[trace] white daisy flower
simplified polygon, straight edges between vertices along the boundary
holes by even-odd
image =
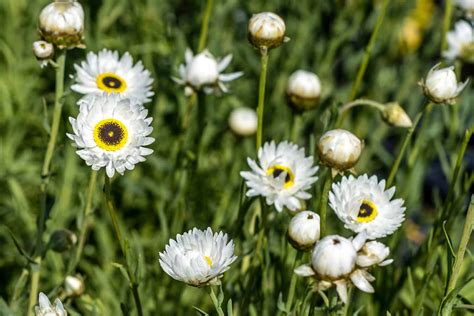
[[[126,169],[133,170],[136,164],[145,160],[144,156],[150,155],[154,150],[143,147],[152,144],[155,139],[149,136],[153,129],[150,125],[153,118],[147,118],[148,111],[136,100],[124,99],[114,93],[110,95],[104,94],[100,96],[89,95],[79,100],[80,110],[76,119],[69,117],[74,133],[66,135],[75,142],[75,146],[79,148],[77,154],[95,171],[105,166],[108,177],[113,177],[115,170],[122,175]]]
[[[159,261],[162,268],[166,273],[176,280],[195,286],[216,285],[220,284],[220,280],[225,272],[230,268],[230,266],[237,258],[234,254],[234,245],[232,240],[228,241],[228,235],[221,232],[213,234],[211,227],[204,231],[195,228],[186,232],[182,235],[178,234],[176,240],[170,239],[169,244],[165,246],[165,251],[159,253],[160,258]]]
[[[313,165],[313,156],[305,157],[304,148],[300,148],[296,145],[286,141],[282,142],[277,145],[273,141],[262,146],[258,152],[258,158],[259,164],[249,158],[247,160],[252,171],[240,172],[241,176],[246,180],[246,184],[249,189],[246,194],[248,197],[259,196],[264,196],[268,205],[275,205],[277,211],[281,212],[285,206],[292,211],[298,210],[302,208],[302,204],[300,200],[305,200],[311,198],[311,194],[306,192],[318,178],[315,174],[319,168]]]
[[[453,30],[448,32],[447,36],[448,48],[447,50],[443,52],[443,56],[448,59],[451,60],[458,58],[470,61],[474,61],[474,29],[472,24],[463,20],[459,20],[455,25]]]
[[[232,59],[231,53],[221,60],[216,59],[207,49],[200,53],[194,56],[191,50],[187,49],[185,53],[185,64],[181,64],[179,68],[179,78],[171,77],[177,83],[185,86],[185,94],[189,96],[195,92],[202,91],[207,94],[215,92],[228,92],[228,89],[225,83],[236,79],[242,76],[244,72],[237,72],[226,74],[221,73],[230,63]]]
[[[153,80],[149,71],[145,69],[141,61],[138,61],[134,66],[132,56],[127,52],[119,59],[119,52],[104,49],[96,54],[90,51],[87,55],[86,60],[82,62],[80,66],[76,64],[74,66],[77,73],[75,80],[75,84],[70,87],[74,91],[83,94],[102,94],[105,92],[118,94],[124,98],[135,99],[142,103],[150,102],[154,93],[151,91]]]
[[[54,302],[54,306],[52,306],[48,298],[44,293],[40,292],[39,295],[39,306],[35,306],[35,315],[38,316],[67,316],[67,313],[63,306],[61,302],[57,297],[55,301]]]
[[[386,236],[391,234],[400,226],[404,219],[405,206],[403,207],[404,199],[391,200],[395,192],[395,186],[385,191],[385,180],[378,182],[377,177],[373,176],[370,178],[365,174],[355,178],[353,176],[343,177],[339,183],[333,183],[332,190],[329,194],[329,205],[333,209],[340,220],[344,223],[346,228],[358,233],[365,232],[368,239],[374,239]]]

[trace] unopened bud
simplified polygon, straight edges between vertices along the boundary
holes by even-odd
[[[354,270],[357,256],[356,250],[350,240],[337,235],[331,235],[323,238],[317,243],[312,253],[312,267],[320,277],[335,280],[342,278],[348,275]]]
[[[49,248],[56,252],[64,252],[71,249],[77,242],[77,237],[72,231],[65,229],[59,229],[61,230],[57,230],[52,233],[49,242]]]
[[[426,97],[431,101],[435,103],[444,103],[453,104],[456,102],[456,98],[468,83],[468,80],[462,84],[458,84],[454,70],[453,66],[440,69],[438,64],[431,68],[425,80],[421,80],[420,84]]]
[[[385,105],[384,109],[381,113],[382,115],[382,119],[389,124],[393,126],[406,128],[410,128],[412,126],[412,122],[410,118],[401,106],[396,102],[392,102]]]
[[[85,288],[83,280],[81,278],[73,276],[67,276],[65,280],[64,286],[66,295],[69,296],[79,296],[83,294]]]
[[[229,125],[234,133],[240,136],[249,136],[254,134],[257,130],[258,120],[256,112],[252,108],[241,107],[240,108],[234,109],[231,113],[229,117]]]
[[[286,92],[288,99],[289,105],[298,110],[308,110],[313,108],[317,106],[319,102],[321,93],[321,83],[317,75],[311,72],[306,71],[302,70],[297,70],[289,78],[287,87]]]
[[[35,41],[33,44],[33,52],[36,58],[40,63],[41,68],[42,68],[47,65],[54,55],[54,47],[52,44],[45,41],[39,40],[41,41]]]
[[[319,215],[313,212],[309,211],[304,211],[295,215],[291,220],[289,224],[288,231],[288,239],[291,244],[297,249],[302,250],[311,250],[320,237],[320,220]]]
[[[248,36],[251,43],[256,47],[260,49],[265,48],[275,48],[279,46],[284,42],[285,38],[285,32],[286,28],[284,20],[276,14],[269,12],[261,12],[263,13],[254,14],[249,21],[248,26]]]
[[[352,168],[358,160],[361,154],[363,145],[361,140],[347,130],[339,129],[327,131],[320,139],[318,145],[319,156],[323,163],[339,171],[343,171]]]

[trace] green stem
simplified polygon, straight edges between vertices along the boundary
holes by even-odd
[[[211,15],[213,4],[213,0],[207,0],[205,9],[202,21],[199,39],[198,48],[198,53],[205,49],[208,32],[209,24],[209,20]]]
[[[374,29],[371,35],[369,42],[366,47],[362,63],[359,68],[354,85],[353,83],[350,99],[351,101],[355,99],[361,83],[367,68],[371,56],[372,50],[376,40],[378,33],[383,22],[387,7],[390,0],[384,0],[383,4]]]
[[[324,183],[323,191],[321,196],[320,211],[320,236],[321,238],[325,236],[326,230],[326,220],[329,191],[330,191],[332,182],[332,177],[330,172],[329,172],[326,179]]]
[[[449,30],[452,12],[452,0],[446,0],[445,3],[445,12],[443,22],[443,28],[442,32],[441,45],[440,47],[441,53],[447,48],[447,36],[446,36]]]
[[[42,258],[41,256],[43,244],[42,239],[45,227],[46,215],[46,202],[47,186],[49,181],[50,171],[50,167],[53,156],[60,124],[62,109],[62,98],[64,90],[64,75],[66,55],[66,50],[59,50],[58,56],[56,60],[57,65],[56,69],[55,98],[50,135],[42,168],[41,175],[42,181],[41,185],[42,199],[42,204],[38,220],[38,229],[36,237],[36,243],[34,253],[36,255],[34,264],[31,264],[31,278],[29,299],[28,308],[28,315],[34,315],[33,307],[36,305],[38,294],[38,289]]]
[[[464,224],[463,232],[461,238],[458,250],[456,256],[450,280],[449,279],[447,294],[448,294],[455,289],[457,280],[458,278],[463,264],[465,252],[466,252],[468,242],[469,242],[473,227],[474,219],[474,195],[471,195],[471,199]]]
[[[298,139],[300,124],[301,126],[302,114],[300,113],[293,113],[293,120],[291,130],[291,139],[293,143],[297,143]]]
[[[287,300],[285,309],[288,314],[290,314],[293,301],[296,288],[296,284],[298,278],[296,274],[293,270],[295,269],[298,264],[299,259],[301,255],[301,253],[300,252],[296,252],[292,267],[291,273],[292,275],[290,283],[290,286],[288,294],[288,298]]]
[[[423,121],[417,133],[417,137],[414,143],[413,149],[410,154],[408,158],[408,164],[409,166],[413,166],[417,158],[420,151],[420,148],[426,143],[424,135],[431,117],[432,109],[434,105],[433,103],[429,103],[426,109],[424,116]]]
[[[344,305],[343,316],[348,316],[349,314],[350,309],[350,305],[352,297],[353,287],[349,287],[347,297],[347,303]]]
[[[384,111],[385,107],[385,105],[381,103],[372,100],[366,99],[359,99],[352,101],[342,106],[339,110],[339,114],[338,121],[335,126],[341,126],[348,114],[348,111],[353,108],[357,106],[363,106],[365,105],[376,109],[382,112]]]
[[[393,182],[395,177],[396,173],[397,172],[402,159],[403,158],[408,145],[415,130],[420,120],[429,108],[431,103],[429,103],[424,109],[424,110],[418,113],[414,120],[413,124],[408,130],[404,140],[396,158],[393,164],[388,177],[386,184],[386,188],[389,188]]]
[[[109,177],[105,173],[105,197],[108,211],[111,218],[114,230],[116,237],[119,242],[120,247],[125,260],[125,265],[127,272],[135,303],[137,310],[137,315],[142,316],[143,314],[141,302],[138,290],[138,284],[135,280],[135,277],[129,263],[128,253],[126,244],[122,238],[122,233],[121,233],[117,215],[112,199],[111,194],[111,185]]]
[[[209,286],[210,289],[209,294],[211,299],[213,303],[218,316],[225,316],[225,314],[222,308],[219,303],[219,301],[213,290],[212,286]],[[222,287],[220,287],[220,291],[222,294]]]
[[[256,137],[256,150],[258,151],[262,144],[263,120],[264,108],[265,92],[265,88],[267,72],[268,56],[268,52],[267,48],[263,48],[260,50],[261,54],[261,65],[259,85],[259,91],[257,111],[258,121],[258,125]]]

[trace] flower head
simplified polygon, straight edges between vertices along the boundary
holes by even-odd
[[[153,143],[155,139],[149,136],[153,129],[150,125],[153,118],[147,118],[148,111],[137,101],[122,98],[116,94],[106,95],[90,95],[79,100],[80,110],[76,119],[72,118],[69,119],[73,129],[73,134],[67,134],[79,149],[77,153],[94,171],[105,167],[108,176],[112,178],[116,170],[121,175],[126,170],[133,170],[136,164],[145,160],[144,156],[149,155],[154,151],[145,147]]]
[[[47,65],[54,55],[54,47],[52,44],[42,40],[38,41],[33,42],[33,52],[36,58],[39,61],[41,69]]]
[[[149,102],[154,94],[151,90],[153,80],[149,71],[145,69],[141,61],[138,61],[134,66],[132,57],[127,51],[120,59],[118,52],[105,49],[97,53],[89,52],[85,61],[81,62],[81,65],[74,65],[77,73],[74,84],[71,87],[72,90],[82,94],[94,94],[98,95],[106,93],[110,94],[114,93],[126,98],[135,99],[142,103]]]
[[[80,277],[72,276],[68,275],[65,279],[64,286],[66,295],[69,296],[78,296],[82,295],[85,289],[84,281]]]
[[[246,180],[246,184],[249,189],[246,194],[248,197],[257,196],[264,196],[268,205],[274,205],[279,213],[285,207],[292,211],[301,209],[302,205],[301,200],[305,200],[310,198],[312,195],[306,192],[318,178],[315,175],[319,167],[313,165],[313,156],[305,157],[304,148],[300,148],[296,145],[286,141],[282,142],[277,145],[273,141],[263,145],[258,151],[258,163],[250,158],[246,159],[252,171],[240,172],[241,176]]]
[[[80,3],[74,0],[56,0],[45,7],[42,10],[39,17],[39,30],[42,37],[48,42],[52,43],[61,49],[65,48],[84,47],[82,43],[84,27],[84,12]]]
[[[393,126],[406,128],[410,128],[412,126],[412,122],[410,118],[403,108],[396,102],[392,102],[385,105],[383,111],[381,112],[383,120],[389,124]]]
[[[353,134],[346,130],[340,129],[335,129],[327,132],[321,137],[318,143],[318,149],[320,158],[326,165],[339,171],[343,171],[352,168],[357,162],[361,154],[363,145],[360,139]]]
[[[321,83],[317,75],[311,72],[306,71],[302,70],[296,70],[290,77],[287,85],[286,92],[290,106],[294,107],[297,110],[308,110],[314,108],[319,103],[321,92]]]
[[[454,29],[447,34],[448,49],[443,52],[443,56],[449,60],[453,60],[457,58],[471,62],[474,62],[474,28],[472,24],[466,21],[462,20],[456,23]]]
[[[233,110],[229,117],[229,125],[233,132],[238,135],[243,136],[248,136],[252,135],[256,132],[257,128],[258,118],[257,120],[257,115],[254,109],[249,108],[245,107],[241,107]]]
[[[453,104],[456,102],[456,98],[461,92],[468,83],[468,80],[462,84],[458,84],[454,70],[453,66],[440,69],[438,64],[431,68],[425,80],[420,82],[420,84],[426,97],[435,103],[444,103]]]
[[[254,14],[249,21],[248,26],[248,36],[251,43],[256,47],[260,49],[264,48],[266,49],[271,48],[275,48],[279,46],[284,42],[285,38],[285,32],[286,28],[284,20],[280,17],[274,13],[270,12],[261,12],[263,13]]]
[[[319,215],[311,211],[304,211],[296,214],[291,220],[289,224],[288,231],[288,238],[290,242],[296,249],[303,250],[308,250],[313,248],[314,244],[319,240],[320,236],[320,220]]]
[[[474,0],[456,0],[455,2],[458,7],[465,11],[467,17],[471,19],[474,17]]]
[[[364,231],[369,239],[374,239],[387,236],[391,234],[400,226],[404,219],[405,206],[403,208],[403,199],[392,200],[395,192],[395,186],[385,191],[385,180],[378,182],[377,177],[373,176],[370,178],[365,174],[356,178],[352,176],[347,177],[343,177],[339,183],[333,183],[332,190],[329,194],[329,204],[340,220],[344,223],[346,228],[358,233]]]
[[[356,262],[357,266],[362,267],[369,267],[375,265],[384,266],[389,264],[393,262],[393,259],[386,259],[390,253],[390,249],[382,243],[375,241],[366,242],[360,251],[357,256]]]
[[[185,64],[180,64],[179,71],[180,78],[171,78],[177,83],[185,86],[185,94],[190,95],[198,91],[202,91],[207,94],[215,92],[228,92],[228,89],[225,83],[236,79],[242,76],[243,72],[237,72],[226,74],[221,73],[230,63],[232,59],[231,53],[219,61],[206,49],[202,52],[194,56],[191,50],[187,48],[185,55]]]
[[[35,315],[38,316],[67,316],[67,313],[63,306],[61,302],[57,297],[55,301],[54,302],[54,306],[52,306],[48,298],[44,293],[40,292],[39,295],[39,306],[35,306]]]
[[[228,241],[228,235],[221,232],[213,234],[211,227],[204,231],[195,228],[181,235],[177,234],[176,240],[170,239],[169,243],[165,248],[164,252],[159,253],[160,258],[159,261],[162,268],[166,273],[176,280],[181,281],[194,286],[201,286],[219,284],[224,272],[228,270],[230,266],[237,258],[234,254],[234,245],[232,240]]]

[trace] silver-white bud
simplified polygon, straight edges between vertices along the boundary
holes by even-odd
[[[228,123],[232,131],[236,134],[240,136],[249,136],[255,134],[257,129],[258,121],[257,115],[255,110],[250,108],[245,107],[241,107],[233,110],[230,115]]]
[[[67,296],[79,296],[83,294],[85,287],[83,280],[81,278],[73,276],[67,276],[65,279],[64,286],[65,292]]]
[[[318,105],[320,99],[321,93],[321,82],[318,76],[311,72],[303,70],[296,70],[290,77],[287,85],[286,92],[288,99],[289,105],[298,110],[308,110],[313,108]]]
[[[265,48],[275,48],[281,45],[285,39],[285,32],[286,28],[284,20],[279,16],[274,13],[270,12],[261,12],[263,13],[254,14],[249,21],[248,26],[248,36],[251,43],[256,47],[260,49]]]
[[[405,128],[410,128],[413,124],[411,119],[402,107],[396,102],[387,103],[384,107],[384,110],[380,113],[382,113],[382,117],[384,121],[393,126]]]
[[[389,264],[394,261],[391,259],[386,260],[390,253],[390,249],[382,243],[375,241],[369,241],[364,245],[360,251],[357,256],[356,262],[357,266],[365,268],[365,267],[369,267],[375,265],[384,266]]]
[[[310,250],[320,238],[320,219],[319,215],[311,211],[303,211],[295,215],[290,221],[288,229],[288,238],[290,242],[296,249],[303,250]]]
[[[342,129],[335,129],[327,132],[319,139],[318,146],[319,156],[323,163],[337,170],[343,171],[352,168],[358,160],[361,154],[363,146],[362,141],[353,134],[346,130]]]
[[[349,239],[336,235],[329,235],[320,240],[315,247],[312,254],[312,266],[314,270],[321,278],[325,278],[335,280],[343,278],[349,275],[354,270],[357,256],[357,252],[352,243]]]
[[[207,49],[202,52],[194,56],[191,61],[186,70],[186,77],[187,81],[194,89],[199,90],[202,86],[216,84],[219,77],[219,70],[217,61],[211,53]]]
[[[440,64],[437,64],[429,71],[425,80],[420,82],[420,84],[426,97],[431,101],[435,103],[444,103],[453,104],[456,102],[456,98],[464,88],[468,82],[468,81],[461,84],[458,84],[455,72],[454,71],[454,66],[438,69]]]

